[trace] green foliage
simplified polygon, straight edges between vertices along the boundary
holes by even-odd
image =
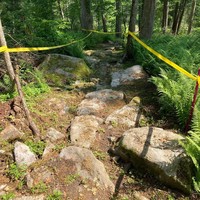
[[[47,191],[48,187],[44,182],[39,182],[38,184],[31,188],[31,192],[34,194],[36,194],[43,193]]]
[[[54,190],[52,195],[51,193],[46,199],[47,200],[62,200],[62,192],[58,190]]]
[[[44,150],[46,145],[45,142],[41,141],[36,141],[28,140],[24,143],[28,146],[29,146],[30,150],[34,153],[39,156],[42,156]]]
[[[26,166],[17,166],[16,163],[14,163],[10,164],[10,165],[7,173],[10,178],[14,180],[22,180],[24,178],[26,171]]]
[[[0,199],[3,200],[10,200],[14,198],[15,197],[14,193],[8,192],[10,193],[8,193],[1,195],[0,194]]]

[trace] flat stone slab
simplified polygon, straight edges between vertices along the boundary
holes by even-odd
[[[112,102],[116,100],[123,100],[124,98],[124,93],[120,91],[115,91],[111,89],[102,89],[104,90],[100,90],[88,93],[85,97],[85,98],[90,99],[96,98],[104,102],[108,102],[112,101]]]
[[[137,167],[146,169],[162,182],[174,188],[176,188],[188,193],[191,189],[192,172],[191,167],[192,165],[190,159],[185,155],[182,147],[178,144],[178,140],[183,140],[184,138],[180,135],[173,133],[174,132],[164,130],[160,128],[150,127],[144,127],[140,128],[134,128],[129,130],[124,133],[122,138],[119,144],[117,151],[121,157],[133,163]]]
[[[147,78],[147,74],[146,73],[140,65],[135,65],[131,67],[126,69],[126,70],[115,72],[112,75],[112,80],[111,85],[112,87],[116,87],[122,85],[128,85],[133,84],[135,80]]]
[[[106,106],[106,104],[100,100],[96,98],[92,99],[84,99],[79,105],[77,109],[77,115],[94,115],[103,110]]]
[[[99,127],[99,125],[103,123],[103,119],[97,117],[92,115],[85,115],[81,116],[77,116],[71,123],[70,136],[71,142],[75,145],[83,147],[88,148],[90,147],[92,143],[95,139],[96,134]]]
[[[142,118],[144,118],[141,113],[140,110],[140,101],[139,97],[134,97],[129,104],[128,104],[124,106],[120,109],[116,110],[107,117],[105,121],[106,124],[110,124],[114,127],[118,127],[119,125],[127,128],[131,128],[135,127],[139,124],[139,120]]]

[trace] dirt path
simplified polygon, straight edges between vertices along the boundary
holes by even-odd
[[[121,64],[120,61],[122,54],[120,46],[113,44],[103,44],[95,50],[88,50],[85,52],[87,61],[91,66],[94,72],[90,80],[95,84],[90,84],[91,81],[83,83],[77,83],[74,89],[70,91],[64,91],[58,88],[52,88],[52,91],[35,99],[34,103],[30,102],[29,106],[36,123],[44,136],[50,126],[61,132],[68,135],[67,138],[56,143],[56,150],[51,153],[48,158],[53,158],[60,153],[63,148],[71,145],[69,134],[69,128],[73,119],[77,114],[77,108],[88,92],[103,89],[110,89],[111,73],[133,65],[131,63]],[[150,174],[142,172],[130,165],[130,163],[126,163],[113,154],[113,149],[116,143],[124,132],[124,127],[115,127],[111,129],[107,125],[103,123],[98,131],[95,141],[90,148],[94,155],[103,163],[108,174],[115,187],[114,196],[110,196],[106,199],[121,200],[143,199],[160,200],[168,200],[177,199],[182,200],[191,199],[195,199],[195,196],[187,197],[177,191],[167,188],[154,179]],[[160,120],[158,113],[159,106],[157,102],[157,94],[154,86],[146,80],[136,82],[132,85],[116,87],[115,91],[123,91],[126,98],[122,101],[111,102],[107,108],[97,113],[97,116],[105,119],[109,114],[129,103],[132,98],[136,96],[141,98],[142,111],[146,118],[145,124],[169,128],[171,123]],[[20,110],[12,117],[13,109],[12,111],[9,102],[4,104],[0,104],[0,109],[1,129],[4,129],[10,122],[14,125],[21,131],[25,132],[24,137],[20,140],[24,142],[32,138],[30,131],[27,128],[23,115]],[[50,184],[50,190],[33,193],[25,184],[19,188],[19,181],[10,180],[7,175],[5,168],[0,171],[0,185],[6,184],[8,188],[8,193],[12,192],[18,195],[26,194],[37,195],[41,193],[49,193],[53,186]],[[68,185],[68,190],[72,196],[74,191],[74,196],[73,200],[85,198],[77,198],[76,189],[79,179]],[[4,149],[8,152],[12,152],[14,141],[9,144],[1,142],[1,146],[0,150]],[[39,158],[38,165],[46,164],[44,159]],[[5,160],[2,156],[0,163],[4,166]],[[72,170],[70,165],[69,165],[64,172]],[[34,165],[31,169],[33,171]],[[60,174],[61,177],[65,175]]]

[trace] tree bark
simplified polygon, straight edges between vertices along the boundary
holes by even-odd
[[[81,28],[84,29],[90,30],[93,29],[93,17],[91,11],[91,0],[81,0]]]
[[[167,30],[168,24],[168,19],[169,5],[169,1],[168,0],[164,0],[163,9],[163,13],[162,24],[162,28],[163,34],[165,34]]]
[[[122,27],[121,28],[122,24],[122,14],[121,9],[122,11],[121,5],[122,7],[121,2],[121,0],[117,0],[115,1],[116,5],[116,28],[115,26],[116,37],[121,37]]]
[[[129,25],[129,31],[131,32],[135,32],[136,18],[137,14],[138,0],[132,0],[131,11]],[[123,58],[123,61],[128,58],[128,59],[133,57],[133,53],[134,49],[132,43],[132,36],[130,35],[128,35],[127,40],[126,48],[126,52]]]
[[[188,32],[186,33],[190,34],[191,33],[193,21],[196,8],[196,0],[193,0],[192,3],[191,11],[189,16],[188,23]]]
[[[143,8],[142,13],[141,26],[140,35],[139,33],[140,38],[145,39],[151,39],[153,31],[154,20],[155,12],[155,0],[144,0]]]
[[[11,62],[10,55],[8,52],[4,52],[4,57],[6,64],[6,68],[11,81],[12,82],[14,83],[15,73]],[[0,20],[0,40],[1,46],[7,46],[6,40],[4,34],[3,28],[1,20],[1,17]]]

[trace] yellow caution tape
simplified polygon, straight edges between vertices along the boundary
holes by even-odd
[[[100,34],[107,34],[105,35],[110,34],[120,34],[122,32],[105,32],[94,30],[81,29],[84,31],[87,31]]]
[[[47,47],[23,47],[13,48],[9,48],[5,46],[0,47],[0,52],[22,52],[37,51],[41,51],[55,49],[71,45],[72,44],[77,43],[84,40],[89,37],[92,33],[91,31],[87,36],[79,40],[73,41],[67,44],[55,46]]]
[[[196,81],[198,81],[198,84],[200,84],[200,79],[199,75],[198,77],[191,74],[184,69],[179,66],[173,62],[171,61],[167,58],[157,52],[143,42],[132,32],[129,31],[128,34],[129,34],[139,43],[145,48],[156,56],[163,61],[168,64],[172,67],[174,68],[180,72],[184,74],[190,78]]]

